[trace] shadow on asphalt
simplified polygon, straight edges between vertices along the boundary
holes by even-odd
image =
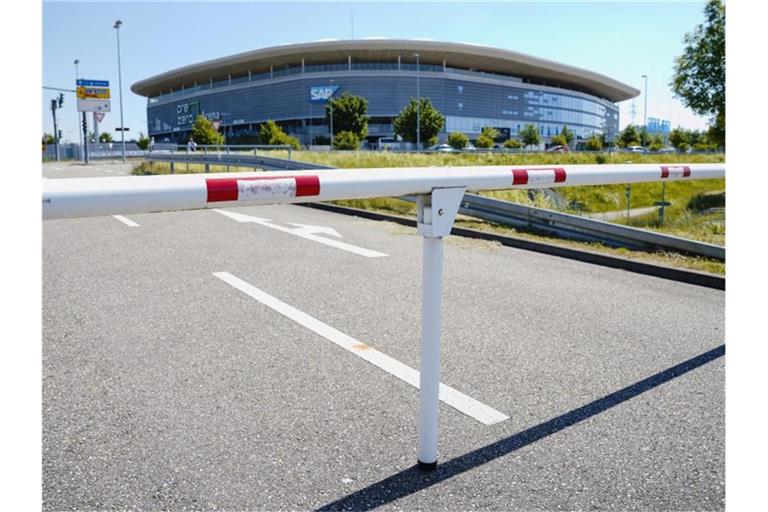
[[[596,400],[576,409],[506,438],[438,465],[434,472],[422,472],[414,466],[322,507],[317,511],[353,510],[360,511],[372,509],[417,492],[508,454],[607,410],[725,355],[725,344],[720,346]]]

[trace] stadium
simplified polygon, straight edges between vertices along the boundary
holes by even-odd
[[[619,119],[618,102],[638,96],[638,90],[601,74],[567,65],[507,50],[470,44],[416,40],[362,39],[325,41],[269,47],[181,67],[135,83],[130,87],[134,93],[147,97],[148,134],[157,141],[187,141],[195,116],[201,114],[217,122],[229,140],[258,132],[259,124],[272,119],[303,144],[314,144],[331,133],[324,109],[326,97],[346,92],[367,98],[370,119],[367,143],[372,144],[393,136],[392,122],[412,97],[427,97],[447,119],[439,140],[444,141],[450,132],[463,132],[474,140],[484,127],[494,127],[506,138],[514,137],[528,124],[536,125],[544,140],[558,133],[565,124],[580,140],[598,132],[610,137],[618,133]]]

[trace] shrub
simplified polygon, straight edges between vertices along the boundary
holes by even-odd
[[[563,135],[556,135],[551,137],[550,141],[552,146],[567,146],[568,144],[567,140],[566,139]]]
[[[360,144],[360,140],[356,134],[350,131],[341,131],[334,136],[333,143],[333,148],[340,150],[354,150],[358,149]]]
[[[509,149],[519,149],[522,147],[522,143],[515,139],[508,139],[503,143],[503,147]]]
[[[467,147],[469,140],[467,136],[463,133],[458,132],[454,132],[449,135],[447,141],[448,144],[455,149],[461,150]]]
[[[485,134],[481,134],[477,139],[475,143],[476,147],[481,148],[492,148],[494,144],[494,139],[490,137]]]
[[[598,151],[602,149],[603,145],[601,138],[596,135],[594,135],[587,140],[585,145],[587,150],[594,151]]]
[[[691,198],[688,203],[687,208],[693,211],[700,211],[712,208],[725,208],[725,191],[716,192],[702,193]]]

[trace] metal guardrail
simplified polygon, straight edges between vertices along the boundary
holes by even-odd
[[[145,160],[151,162],[166,162],[171,164],[171,173],[175,173],[175,164],[203,164],[206,173],[210,171],[210,165],[223,165],[228,166],[258,168],[268,170],[297,170],[320,169],[330,169],[330,167],[268,156],[228,152],[203,152],[197,151],[188,153],[162,152],[154,151],[147,154]]]
[[[467,193],[462,200],[459,213],[465,215],[516,228],[520,228],[546,235],[584,242],[598,242],[614,247],[623,247],[636,250],[668,250],[725,261],[725,248],[721,246],[579,216],[510,202]],[[335,169],[329,166],[270,157],[231,153],[223,154],[180,153],[176,154],[147,154],[147,160],[175,163],[194,163],[206,165],[206,170],[210,164],[260,168],[268,170],[306,170]],[[415,197],[401,197],[415,203]]]
[[[459,213],[513,227],[523,228],[541,233],[580,241],[599,242],[612,246],[644,250],[670,250],[725,261],[725,248],[720,246],[598,220],[509,202],[472,194],[465,194]]]

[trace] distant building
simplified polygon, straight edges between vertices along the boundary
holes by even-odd
[[[671,130],[671,126],[670,121],[656,118],[649,117],[648,120],[647,132],[652,135],[659,134],[664,136],[669,135]]]
[[[166,139],[184,142],[188,138],[195,116],[201,114],[220,123],[228,136],[257,133],[259,124],[272,119],[305,144],[330,133],[324,110],[328,97],[346,92],[367,98],[370,117],[368,143],[393,136],[392,120],[417,93],[417,79],[420,95],[429,99],[446,118],[442,141],[450,132],[462,132],[475,139],[484,127],[492,127],[513,138],[528,124],[536,125],[544,139],[557,135],[565,124],[581,139],[596,133],[617,134],[619,124],[619,113],[616,103],[639,95],[637,89],[595,72],[507,50],[468,44],[413,40],[371,40],[326,41],[264,48],[183,67],[134,83],[130,90],[147,98],[148,135],[160,142]]]

